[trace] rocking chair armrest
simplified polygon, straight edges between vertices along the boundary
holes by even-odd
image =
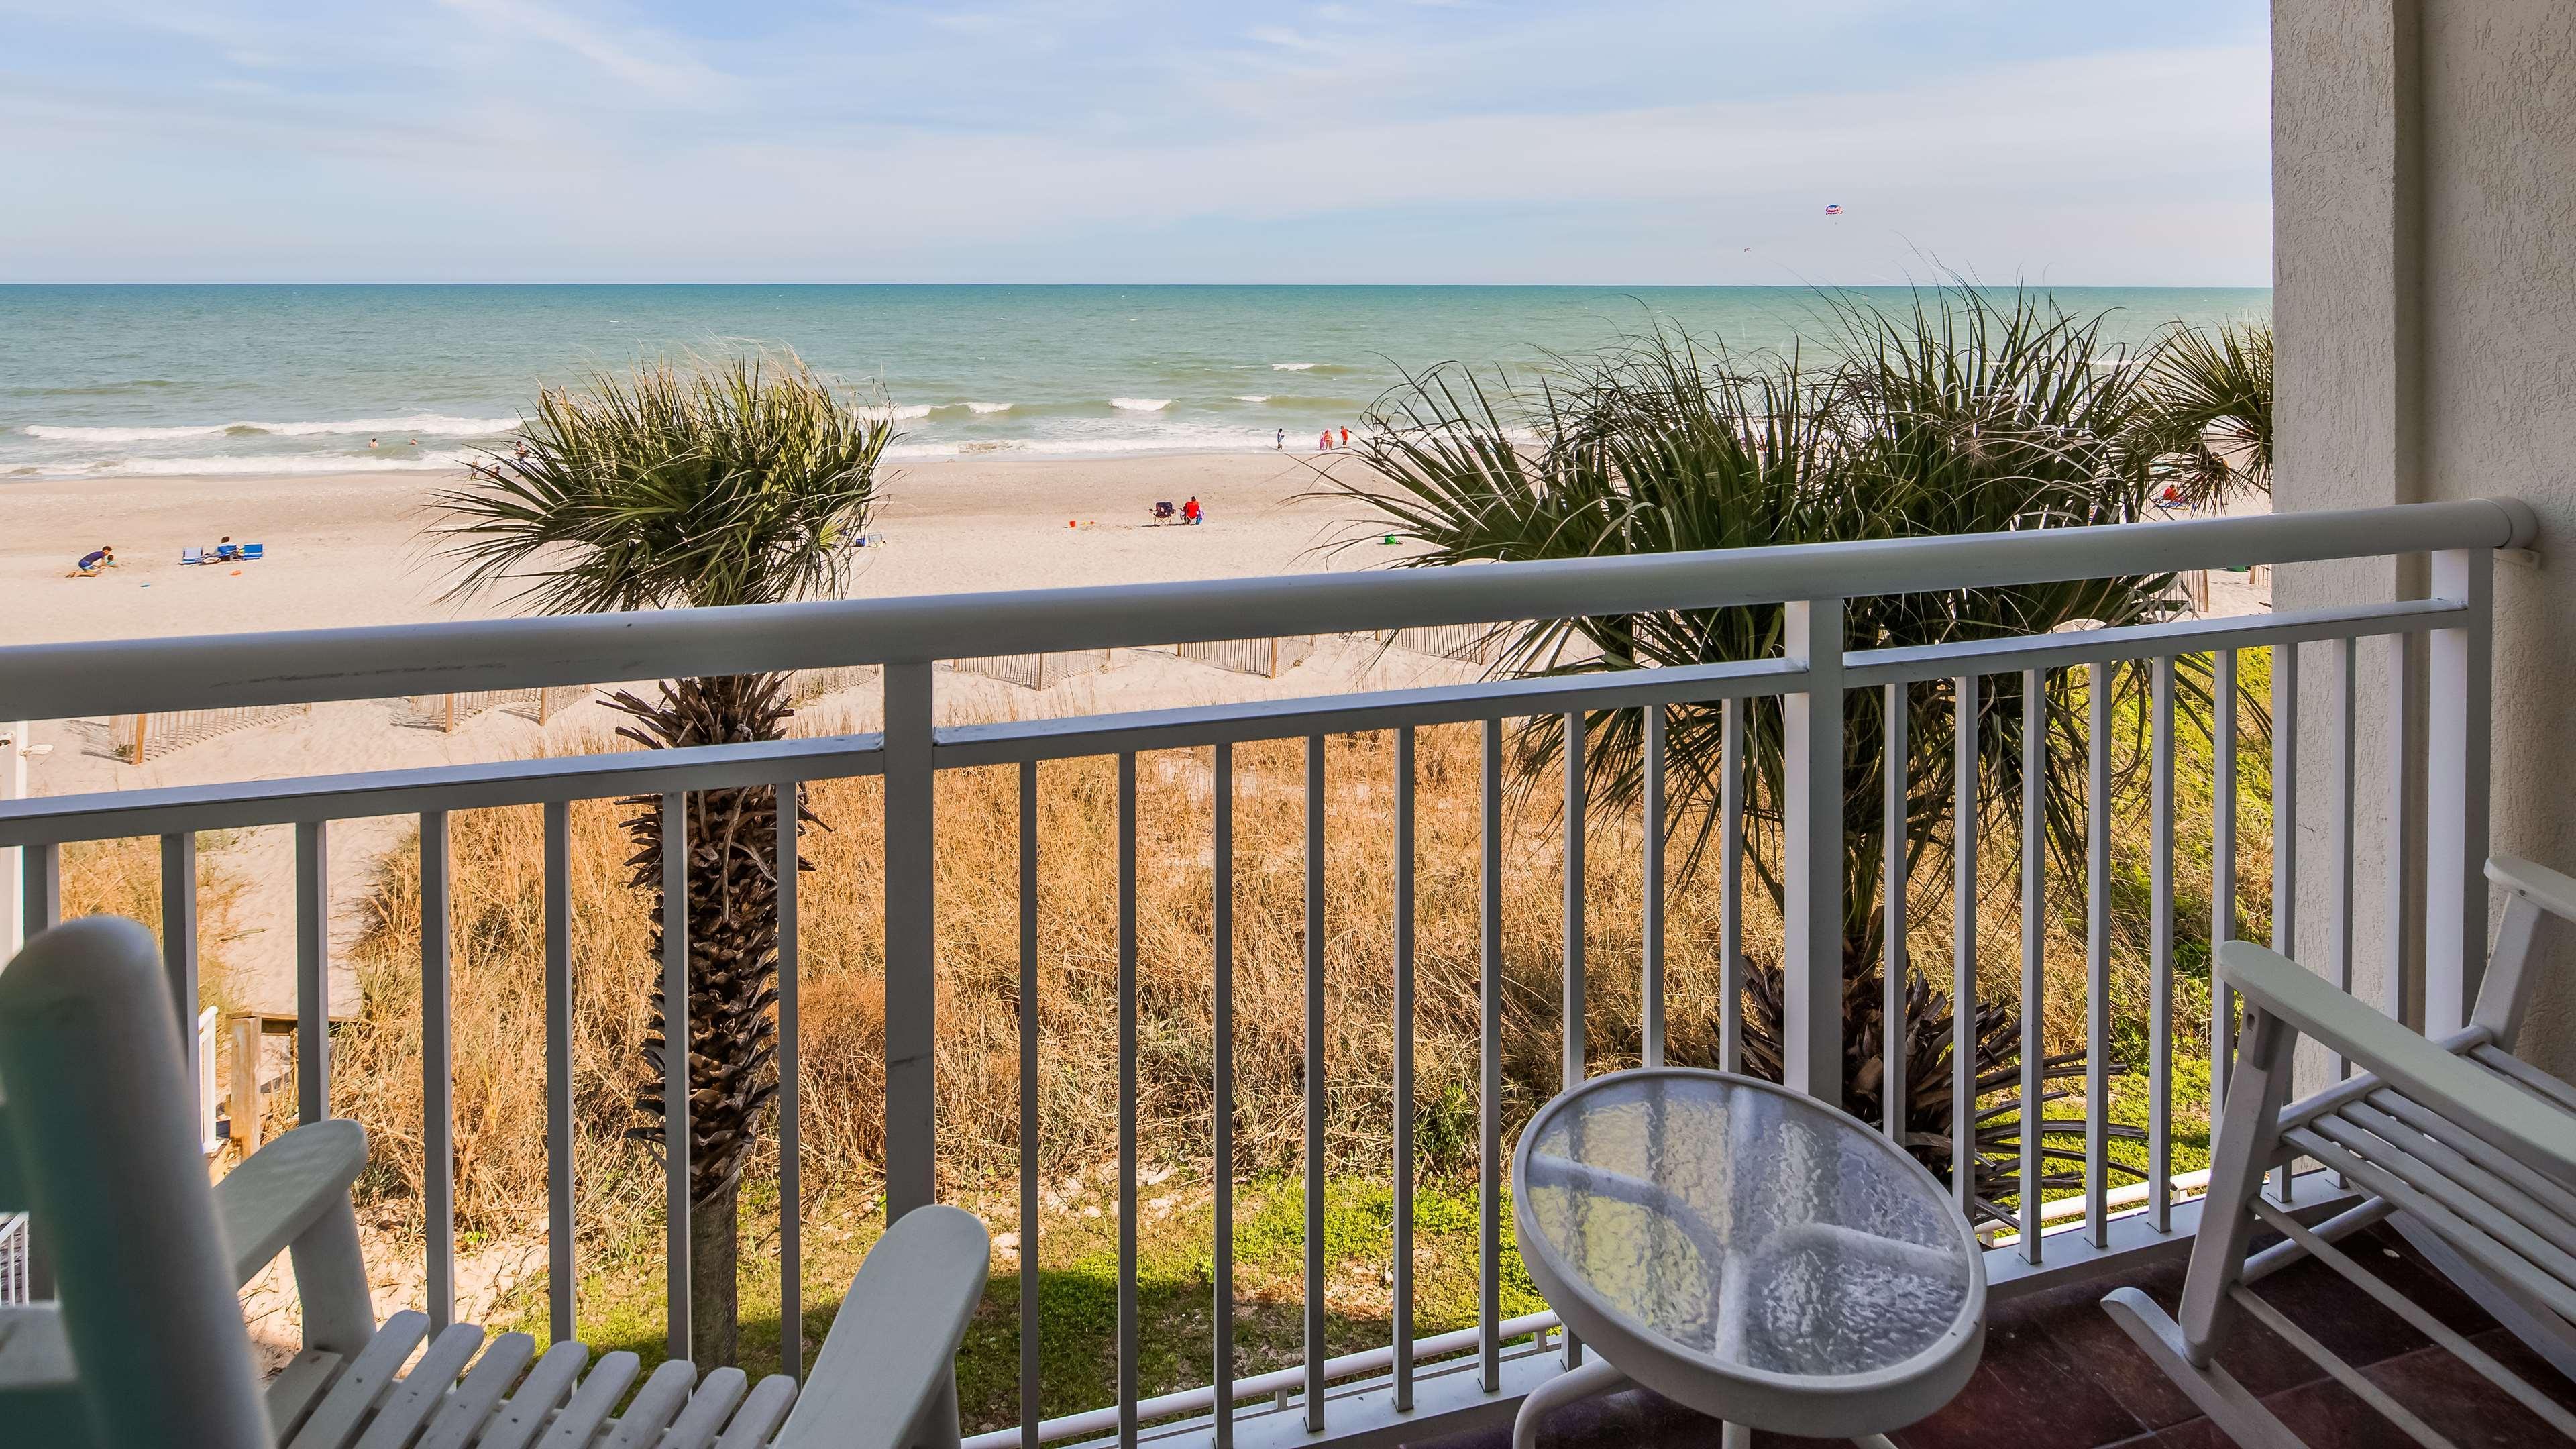
[[[904,1449],[914,1444],[955,1446],[954,1358],[985,1288],[990,1265],[990,1240],[981,1221],[954,1206],[934,1205],[916,1209],[900,1218],[871,1249],[844,1298],[798,1401],[774,1442],[775,1449]]]
[[[2517,857],[2497,856],[2486,861],[2485,873],[2493,884],[2530,900],[2541,909],[2563,920],[2576,922],[2576,879],[2549,868]]]
[[[2229,941],[2220,946],[2216,973],[2257,1008],[2344,1055],[2402,1093],[2536,1161],[2534,1165],[2560,1176],[2576,1175],[2576,1116],[2550,1105],[2417,1034],[2287,958],[2249,942]]]
[[[326,1212],[352,1213],[348,1190],[367,1159],[366,1136],[357,1121],[329,1119],[301,1126],[264,1145],[213,1187],[218,1217],[234,1259],[236,1284],[245,1283],[295,1242]]]

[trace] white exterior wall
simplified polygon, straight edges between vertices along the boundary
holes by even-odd
[[[2576,7],[2565,0],[2276,0],[2274,7],[2275,318],[2279,349],[2276,505],[2285,511],[2498,495],[2520,496],[2539,513],[2541,564],[2501,562],[2496,571],[2493,848],[2576,874]],[[2391,797],[2384,655],[2367,642],[2361,654],[2356,990],[2378,1001],[2388,956],[2387,807]],[[2331,714],[2326,649],[2311,645],[2302,657],[2299,958],[2322,970],[2329,949],[2322,932],[2337,865],[2326,828]],[[2414,559],[2401,564],[2284,569],[2275,588],[2282,610],[2423,593],[2425,569]],[[2563,1074],[2576,1074],[2576,980],[2546,979],[2530,1027],[2534,1054]],[[2409,862],[2410,940],[2421,938],[2421,858]],[[2576,940],[2553,952],[2561,970],[2576,970]]]

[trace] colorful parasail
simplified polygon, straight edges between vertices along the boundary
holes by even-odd
[[[1833,216],[1838,216],[1842,214],[1842,208],[1840,204],[1828,204],[1824,209],[1826,215]]]

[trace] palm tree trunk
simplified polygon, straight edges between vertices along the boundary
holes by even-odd
[[[774,1006],[778,947],[777,790],[763,786],[691,791],[685,798],[688,983],[689,1220],[692,1359],[704,1369],[734,1363],[737,1344],[738,1201],[742,1169],[777,1085]],[[622,693],[611,702],[638,721],[619,733],[658,748],[778,739],[789,716],[783,676],[765,674],[667,682],[653,704]],[[653,905],[653,954],[661,954],[663,822],[656,798],[627,802],[646,806],[626,823],[637,852],[630,859],[632,885],[649,892]],[[658,1146],[663,1139],[664,1000],[656,985],[645,1054],[657,1082],[636,1099],[639,1121],[629,1134]]]
[[[695,1200],[690,1205],[691,1360],[703,1368],[736,1363],[738,1342],[738,1311],[736,1297],[738,1257],[738,1210],[740,1181],[736,1176],[707,1198]]]

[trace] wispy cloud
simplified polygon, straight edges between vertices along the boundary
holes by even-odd
[[[531,40],[580,58],[615,78],[671,100],[703,101],[722,84],[723,78],[648,27],[629,24],[625,38],[611,34],[605,27],[535,0],[441,0],[442,5],[495,35],[515,40]]]
[[[989,0],[970,11],[914,3],[712,13],[666,0],[444,0],[435,10],[351,10],[322,1],[0,0],[21,45],[0,59],[0,130],[31,140],[0,152],[0,189],[35,202],[32,223],[0,229],[0,280],[135,276],[728,279],[1868,281],[1902,273],[1925,250],[1977,271],[2108,282],[2260,282],[2268,273],[2267,59],[2261,20],[2230,0],[2174,0],[2150,14],[1972,0],[1613,0],[1578,11],[1520,0],[1265,6],[1253,13],[1168,0]]]

